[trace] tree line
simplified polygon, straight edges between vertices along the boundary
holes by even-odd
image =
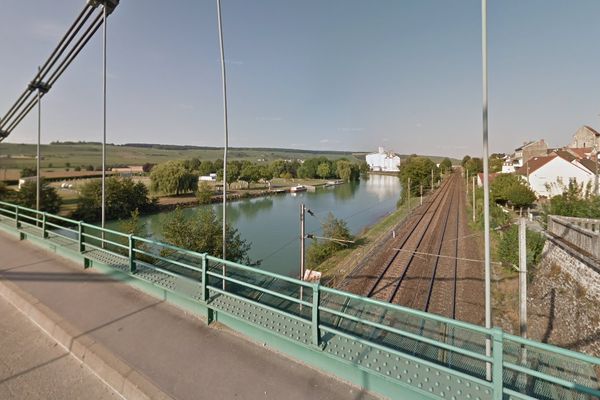
[[[295,178],[308,179],[341,179],[347,181],[358,180],[361,174],[369,171],[366,162],[356,163],[344,158],[336,160],[330,160],[325,157],[308,158],[303,162],[296,160],[291,161],[277,160],[270,163],[234,160],[227,163],[227,185],[239,181],[250,182],[269,181],[275,178],[291,179]],[[153,191],[165,194],[178,194],[194,192],[198,189],[198,177],[216,173],[218,181],[223,181],[223,160],[201,160],[197,158],[186,160],[176,160],[164,162],[153,167],[150,173],[151,187]]]

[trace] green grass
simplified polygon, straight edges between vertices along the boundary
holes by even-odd
[[[141,165],[145,163],[158,163],[171,160],[198,158],[202,160],[214,160],[223,158],[223,148],[210,147],[175,146],[159,145],[107,145],[107,164],[112,165]],[[42,168],[48,168],[51,163],[53,168],[64,168],[68,162],[71,167],[91,165],[96,166],[101,165],[101,145],[96,143],[62,143],[41,146],[42,160]],[[352,161],[364,160],[365,152],[329,151],[317,151],[293,149],[258,148],[231,148],[228,154],[230,159],[258,161],[263,159],[267,162],[278,160],[287,160],[304,159],[322,156],[332,159],[347,158]],[[0,143],[0,168],[21,168],[35,165],[36,146],[32,144]],[[431,156],[432,161],[438,162],[444,157]]]
[[[122,164],[129,165],[140,165],[146,163],[158,163],[170,160],[189,159],[197,157],[202,160],[214,160],[223,158],[222,148],[163,148],[107,145],[107,164],[112,165]],[[47,169],[51,163],[53,168],[66,167],[66,163],[70,163],[71,167],[91,165],[97,166],[101,164],[101,144],[53,144],[41,146],[42,160],[42,167]],[[345,157],[353,161],[359,160],[352,152],[316,151],[310,151],[286,149],[231,148],[228,154],[230,159],[247,160],[256,161],[263,158],[267,162],[275,160],[288,159],[292,160],[323,156],[332,159]],[[35,165],[36,145],[30,144],[0,143],[0,168],[20,168]]]

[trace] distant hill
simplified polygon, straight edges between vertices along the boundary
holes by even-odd
[[[175,159],[188,159],[195,158],[215,160],[223,158],[223,147],[137,143],[129,143],[119,145],[107,144],[107,165],[140,165],[146,163],[158,163]],[[48,145],[42,145],[42,168],[48,168],[51,163],[53,168],[66,167],[67,163],[72,167],[92,165],[97,166],[101,165],[101,144],[97,142],[53,142]],[[364,160],[364,156],[370,152],[357,152],[333,150],[313,150],[278,148],[269,148],[229,147],[229,159],[236,159],[268,162],[283,159],[303,159],[322,156],[332,159],[347,158],[353,161]],[[35,161],[36,146],[32,144],[0,143],[0,168],[20,168],[33,165]],[[445,157],[433,156],[428,156],[437,163]],[[400,155],[404,159],[409,155]],[[459,161],[451,159],[454,163]]]

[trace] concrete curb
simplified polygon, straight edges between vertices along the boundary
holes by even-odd
[[[124,362],[90,336],[78,330],[32,295],[24,291],[12,282],[0,279],[0,295],[24,314],[44,331],[53,339],[115,391],[126,399],[139,400],[174,400],[149,380]]]

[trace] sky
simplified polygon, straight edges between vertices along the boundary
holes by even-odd
[[[277,147],[328,150],[372,151],[380,146],[405,154],[412,153],[457,156],[482,154],[481,11],[479,0],[222,0],[222,9],[228,83],[230,147]],[[223,145],[223,125],[220,59],[215,0],[123,0],[108,20],[108,143],[136,142],[218,146]],[[543,138],[552,146],[563,146],[582,124],[600,129],[600,55],[598,23],[600,0],[488,0],[490,152],[508,152],[528,140]],[[0,114],[5,114],[83,8],[85,0],[1,0],[0,27]],[[98,33],[42,101],[42,141],[86,140],[99,142],[102,134],[101,37]],[[6,142],[35,143],[38,128],[34,112],[9,137]]]

